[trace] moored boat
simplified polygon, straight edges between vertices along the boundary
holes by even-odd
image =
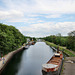
[[[59,75],[61,70],[63,58],[63,55],[61,51],[59,51],[59,52],[54,54],[52,58],[45,64],[42,65],[42,71],[43,75]]]
[[[28,49],[29,47],[29,45],[25,46],[25,49]]]
[[[32,45],[34,45],[35,44],[33,40]]]

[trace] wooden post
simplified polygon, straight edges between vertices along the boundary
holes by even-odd
[[[57,53],[59,53],[59,45],[57,48]]]

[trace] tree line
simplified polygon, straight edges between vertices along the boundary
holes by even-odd
[[[68,33],[68,36],[61,36],[61,34],[59,33],[56,35],[52,35],[42,38],[45,40],[53,43],[57,45],[64,46],[69,49],[75,51],[75,31],[71,31],[73,32]]]
[[[4,52],[4,54],[8,54],[7,53],[16,49],[20,47],[21,45],[22,47],[22,44],[26,42],[26,38],[23,34],[22,35],[20,31],[13,26],[10,26],[0,23],[0,52]]]

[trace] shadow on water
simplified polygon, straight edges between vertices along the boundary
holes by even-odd
[[[42,75],[42,64],[44,64],[52,57],[54,53],[52,49],[47,45],[43,42],[37,42],[36,44],[31,46],[26,50],[20,52],[15,55],[14,56],[8,64],[4,70],[1,75]]]
[[[20,63],[23,51],[20,52],[15,55],[14,54],[14,58],[13,56],[12,58],[5,68],[4,71],[0,74],[3,75],[15,75],[15,74],[18,70],[18,66]]]

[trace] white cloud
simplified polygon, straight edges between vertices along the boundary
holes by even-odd
[[[45,16],[47,18],[60,18],[62,16],[59,14],[53,14]]]
[[[48,35],[52,35],[55,34],[55,35],[59,33],[61,33],[63,35],[67,35],[67,33],[69,33],[71,31],[75,30],[75,22],[60,22],[56,23],[50,22],[45,22],[47,23],[43,23],[33,24],[28,27],[24,26],[25,27],[18,28],[23,34],[29,36],[29,35],[32,36],[41,37],[39,36],[43,37]]]
[[[20,22],[31,23],[35,23],[35,20],[37,20],[37,18],[23,18],[25,17],[21,18],[23,17],[17,18],[19,17],[16,17],[12,18],[8,21],[6,22]]]
[[[27,15],[30,17],[36,17],[40,15],[32,14]]]
[[[0,11],[0,18],[1,20],[10,19],[8,20],[15,18],[13,19],[18,18],[16,19],[21,18],[24,16],[23,12],[15,10],[11,10],[9,11]]]
[[[0,20],[4,20],[4,22],[23,22],[27,23],[26,22],[32,25],[29,26],[26,26],[19,28],[22,33],[26,35],[35,36],[44,36],[52,34],[62,33],[62,35],[67,35],[67,33],[73,30],[75,30],[75,22],[66,22],[64,21],[66,20],[62,20],[65,22],[57,22],[58,23],[51,22],[47,22],[48,18],[57,18],[55,19],[63,17],[61,20],[64,19],[63,14],[74,14],[75,16],[75,0],[2,0],[3,4],[4,2],[3,6],[1,3],[0,8]],[[67,15],[65,18],[69,19],[68,18]],[[71,18],[74,16],[70,17]],[[31,23],[36,23],[34,24]],[[45,17],[47,18],[44,18]]]
[[[43,20],[39,20],[37,21],[38,23],[45,22]]]
[[[59,15],[66,14],[73,14],[74,13],[75,15],[75,0],[17,0],[19,1],[15,0],[2,0],[4,4],[4,5],[7,7],[3,9],[3,6],[2,9],[4,10],[0,10],[0,18],[3,19],[9,19],[11,17],[12,18],[16,16],[16,17],[20,18],[20,15],[23,19],[24,15],[31,15],[33,17],[37,17],[38,15],[37,16],[38,12],[40,14],[52,14],[54,15],[46,16],[48,18],[57,18],[61,16]]]

